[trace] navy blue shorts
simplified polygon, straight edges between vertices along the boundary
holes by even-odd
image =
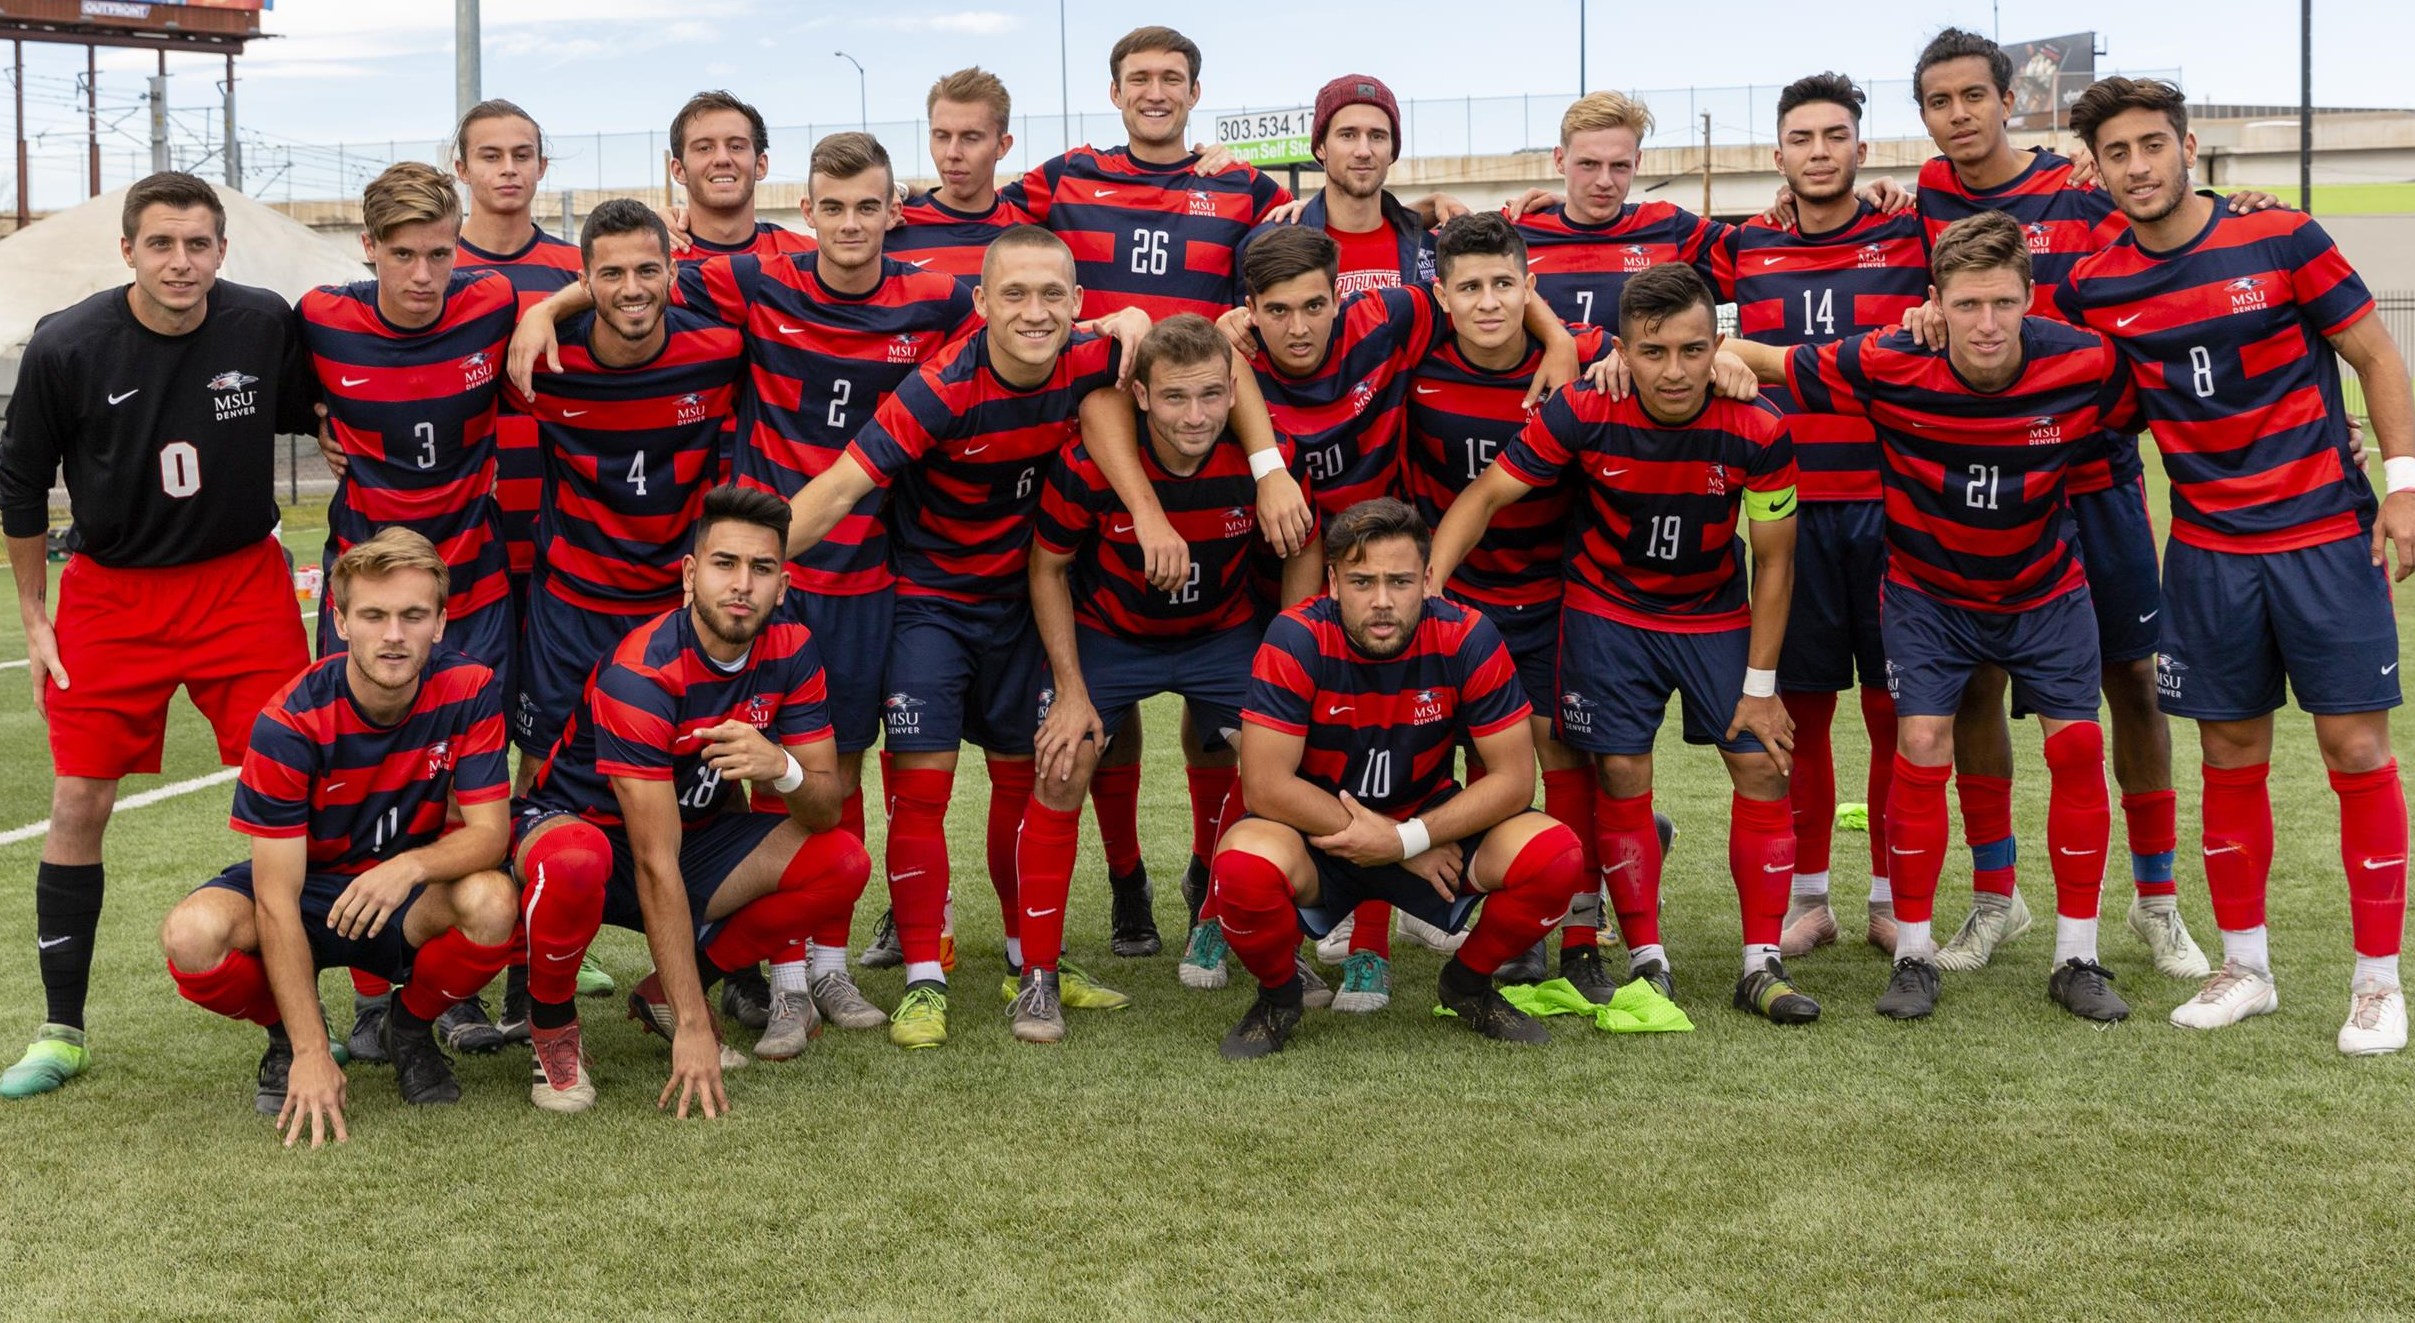
[[[1777,669],[1780,689],[1797,692],[1840,692],[1856,686],[1874,687],[1885,683],[1885,653],[1880,618],[1879,590],[1886,566],[1884,505],[1877,501],[1804,502],[1799,510],[1790,611]]]
[[[1592,755],[1634,755],[1651,753],[1672,692],[1682,699],[1682,732],[1687,744],[1713,744],[1731,753],[1761,752],[1763,745],[1747,731],[1732,741],[1723,738],[1738,705],[1748,657],[1749,628],[1738,628],[1706,633],[1678,633],[1646,629],[1579,610],[1563,610],[1557,734],[1562,743]]]
[[[1889,688],[1898,716],[1952,716],[1958,709],[1971,672],[1982,664],[2000,667],[2009,675],[2016,709],[2058,720],[2096,720],[2100,706],[2102,671],[2097,648],[2096,615],[2086,586],[2024,611],[2004,613],[1979,612],[1958,607],[1891,581],[1883,589],[1884,624],[1889,664]]]
[[[811,593],[792,588],[784,599],[787,608],[808,626],[824,661],[828,698],[826,706],[840,754],[858,753],[869,749],[879,737],[896,597],[892,587],[866,594],[838,595]]]
[[[2166,547],[2167,620],[2158,677],[2160,704],[2167,713],[2208,721],[2244,720],[2276,711],[2292,691],[2301,710],[2320,715],[2386,710],[2401,704],[2397,631],[2385,571],[2371,564],[2368,539],[2357,536],[2298,550],[2267,553],[2232,553],[2196,548],[2174,539]]]
[[[316,970],[337,967],[357,969],[397,983],[407,982],[417,949],[404,938],[406,916],[426,890],[416,886],[375,937],[346,938],[327,925],[327,918],[337,901],[354,880],[350,875],[313,872],[306,874],[299,907]],[[252,863],[248,860],[231,865],[203,886],[228,890],[255,901]]]
[[[1185,698],[1195,728],[1205,743],[1216,744],[1228,732],[1238,732],[1259,638],[1247,629],[1222,630],[1193,640],[1154,642],[1116,636],[1079,626],[1076,635],[1083,680],[1111,742],[1141,700],[1164,692]],[[1044,718],[1050,695],[1045,686],[1038,713]]]
[[[1500,632],[1512,658],[1524,695],[1539,713],[1547,712],[1557,691],[1561,624],[1561,603],[1556,600],[1522,606],[1504,606],[1455,597],[1484,615]]]
[[[884,698],[885,748],[891,753],[954,751],[966,740],[994,754],[1030,755],[1038,723],[1038,695],[1048,687],[1046,660],[1028,602],[1020,598],[971,603],[902,594],[896,600],[893,631],[887,653],[888,691]],[[824,645],[824,657],[846,656]]]
[[[591,611],[566,602],[545,588],[543,571],[539,569],[522,638],[517,699],[510,718],[514,743],[527,755],[541,758],[549,753],[578,706],[586,684],[601,659],[609,657],[627,635],[654,617],[654,612],[624,615]]]
[[[2155,655],[2160,644],[2164,604],[2152,525],[2143,490],[2143,480],[2101,491],[2069,497],[2075,549],[2085,567],[2096,616],[2102,665],[2124,663]]]
[[[723,921],[705,919],[708,907],[731,873],[789,818],[785,813],[738,812],[723,814],[683,830],[678,862],[699,944],[709,939]],[[612,850],[612,868],[606,887],[602,923],[643,933],[645,929],[631,845],[624,827],[600,827]],[[519,814],[514,823],[513,854],[528,835],[554,818],[577,816],[566,811],[532,808]]]
[[[1365,868],[1310,846],[1303,832],[1302,842],[1318,872],[1318,897],[1315,905],[1295,904],[1300,926],[1311,937],[1322,938],[1364,901],[1382,901],[1448,932],[1457,932],[1465,926],[1483,895],[1471,890],[1446,902],[1430,884],[1398,863]],[[1484,843],[1486,833],[1480,832],[1460,840],[1463,862],[1471,861]]]

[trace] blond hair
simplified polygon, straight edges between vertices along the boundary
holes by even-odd
[[[395,231],[408,225],[449,221],[458,224],[462,212],[459,194],[453,176],[425,163],[405,161],[389,167],[366,186],[362,201],[363,225],[373,241],[382,242]]]
[[[874,169],[882,170],[894,182],[894,172],[888,152],[872,135],[858,131],[845,131],[826,136],[813,147],[809,162],[809,192],[812,179],[826,176],[834,181],[851,179]]]
[[[1002,134],[1008,130],[1011,119],[1011,97],[1002,79],[975,65],[946,75],[933,84],[926,101],[926,115],[941,101],[982,106],[994,113],[998,131]]]
[[[347,609],[352,584],[357,581],[380,581],[398,573],[414,570],[424,571],[433,577],[440,608],[449,596],[449,568],[426,536],[402,526],[390,526],[346,550],[335,562],[328,576],[327,592],[339,615]]]
[[[2023,226],[2001,211],[1985,211],[1961,219],[1945,227],[1932,247],[1930,267],[1933,282],[1941,290],[1950,275],[1968,271],[2008,269],[2018,274],[2025,288],[2032,283],[2032,260]]]
[[[1560,145],[1565,149],[1577,133],[1624,127],[1633,130],[1639,143],[1653,132],[1655,124],[1651,112],[1643,102],[1614,91],[1601,91],[1585,95],[1572,104],[1563,116],[1560,128]]]

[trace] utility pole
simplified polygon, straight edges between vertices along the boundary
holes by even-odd
[[[22,40],[14,41],[14,75],[16,142],[16,224],[20,230],[30,222],[29,203],[27,196],[29,169],[28,147],[24,131],[24,76]]]
[[[1587,18],[1588,0],[1577,0],[1579,13],[1578,54],[1578,97],[1584,96],[1588,92],[1586,59],[1587,47]]]
[[[1702,186],[1703,190],[1701,215],[1706,218],[1710,216],[1712,208],[1712,116],[1710,112],[1702,112],[1700,116],[1703,136]]]
[[[158,173],[171,169],[168,127],[167,102],[167,76],[165,68],[165,50],[158,52],[158,72],[149,80],[150,138],[151,172]]]
[[[85,86],[87,96],[89,189],[88,196],[97,197],[101,191],[101,156],[98,140],[97,109],[97,48],[87,46],[88,64]]]
[[[456,123],[466,118],[469,112],[482,98],[480,0],[456,0]]]
[[[2311,39],[2313,0],[2301,0],[2301,102],[2299,110],[2300,137],[2299,154],[2300,196],[2299,207],[2301,211],[2311,211],[2311,167],[2313,147],[2313,77]]]
[[[226,57],[226,77],[223,87],[223,142],[222,151],[226,184],[230,191],[242,192],[243,178],[241,152],[237,132],[235,56],[230,52]]]

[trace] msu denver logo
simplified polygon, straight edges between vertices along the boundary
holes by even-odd
[[[1623,270],[1629,273],[1639,272],[1646,269],[1652,264],[1650,251],[1645,245],[1630,242],[1621,249]]]
[[[2263,281],[2256,277],[2239,277],[2227,283],[2225,290],[2229,297],[2230,311],[2237,312],[2267,307],[2268,297],[2263,291]]]
[[[886,728],[892,732],[906,732],[919,728],[920,714],[914,710],[926,706],[925,702],[901,691],[888,694],[883,701]]]
[[[676,415],[679,423],[688,424],[702,421],[706,414],[704,397],[699,393],[690,392],[678,398],[675,402]]]
[[[212,392],[234,391],[255,383],[260,379],[237,370],[232,370],[215,375],[205,385],[205,389]]]
[[[432,779],[442,774],[452,765],[453,757],[448,738],[437,742],[426,750],[426,766],[424,776]]]
[[[458,365],[464,375],[464,388],[474,388],[489,383],[495,376],[494,359],[486,351],[478,351],[462,359]]]
[[[887,345],[887,360],[892,363],[909,364],[917,361],[920,338],[915,332],[900,332]]]
[[[213,395],[214,420],[222,422],[257,413],[257,392],[251,389],[260,379],[237,370],[229,370],[215,375],[205,383],[205,389]]]
[[[1590,730],[1594,704],[1583,695],[1574,691],[1567,691],[1560,696],[1562,726],[1569,729]]]
[[[737,714],[739,719],[760,730],[768,726],[772,719],[775,708],[770,696],[758,694],[750,698]]]
[[[2051,416],[2038,416],[2031,419],[2028,426],[2028,443],[2034,445],[2058,444],[2062,439],[2061,429],[2057,419]]]
[[[1874,241],[1862,246],[1857,252],[1857,268],[1863,269],[1880,268],[1886,266],[1886,250],[1882,244]]]

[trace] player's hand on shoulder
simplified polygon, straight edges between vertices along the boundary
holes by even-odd
[[[2364,430],[2361,416],[2351,411],[2346,418],[2349,452],[2352,464],[2357,470],[2362,471],[2368,467],[2369,455],[2364,442]]]
[[[2282,206],[2281,199],[2270,193],[2252,189],[2233,192],[2226,197],[2227,210],[2232,214],[2241,215]]]
[[[1119,344],[1119,373],[1116,386],[1124,386],[1129,383],[1141,343],[1152,327],[1148,314],[1136,307],[1127,306],[1107,315],[1078,325],[1081,330],[1114,338]]]
[[[1420,212],[1430,228],[1437,228],[1460,216],[1469,214],[1472,210],[1464,201],[1452,194],[1437,192],[1421,200]]]
[[[1737,356],[1723,351],[1715,355],[1713,373],[1713,392],[1720,397],[1747,402],[1757,399],[1760,393],[1760,386],[1756,374]]]
[[[1732,741],[1741,733],[1749,732],[1759,740],[1782,775],[1791,774],[1794,723],[1779,697],[1773,695],[1764,697],[1745,696],[1740,700],[1724,738]]]
[[[672,1045],[670,1075],[658,1099],[658,1110],[670,1109],[676,1094],[676,1117],[686,1119],[693,1104],[708,1120],[729,1111],[720,1064],[720,1042],[708,1026],[677,1031]]]
[[[1307,205],[1307,198],[1296,198],[1272,209],[1265,214],[1262,223],[1288,225],[1298,223]]]
[[[1218,175],[1244,163],[1223,143],[1209,144],[1194,144],[1192,149],[1197,158],[1193,166],[1194,173],[1209,176]]]
[[[514,329],[507,347],[506,369],[511,383],[522,397],[534,399],[533,378],[536,364],[542,359],[550,372],[561,372],[559,347],[554,317],[540,304],[521,316]]]
[[[1068,780],[1077,768],[1082,745],[1087,739],[1103,752],[1106,740],[1103,724],[1085,689],[1058,688],[1034,739],[1036,774],[1042,779]]]
[[[1943,349],[1947,343],[1946,321],[1941,309],[1934,302],[1924,302],[1916,306],[1906,309],[1897,327],[1909,336],[1915,344],[1926,348]]]
[[[1563,194],[1542,188],[1529,188],[1523,194],[1507,203],[1503,209],[1504,215],[1512,220],[1560,205],[1564,202]]]
[[[1431,847],[1417,856],[1402,861],[1404,869],[1428,883],[1444,900],[1454,900],[1465,890],[1464,850],[1456,841]]]
[[[1561,340],[1550,344],[1545,350],[1524,398],[1522,407],[1531,411],[1583,374],[1584,366],[1578,358],[1573,340]]]
[[[2066,188],[2084,188],[2102,183],[2102,172],[2090,149],[2083,143],[2075,143],[2065,154],[2071,163],[2071,169],[2067,178]]]
[[[1613,348],[1585,370],[1585,377],[1594,389],[1613,402],[1622,400],[1631,392],[1631,378],[1621,352]]]
[[[786,775],[789,755],[754,726],[732,719],[696,733],[702,744],[703,761],[725,778],[767,783]]]
[[[298,1053],[289,1070],[285,1100],[276,1119],[285,1147],[293,1147],[307,1131],[312,1149],[320,1148],[330,1137],[337,1143],[349,1142],[343,1112],[346,1101],[346,1079],[330,1054],[323,1051]]]
[[[1314,514],[1297,480],[1286,469],[1274,469],[1258,481],[1258,513],[1262,532],[1277,555],[1286,559],[1298,553],[1306,544],[1314,528]]]
[[[671,250],[675,255],[689,250],[694,246],[688,226],[688,211],[683,203],[669,207],[656,209],[656,213],[663,222],[670,238]]]
[[[1905,189],[1891,176],[1882,176],[1858,188],[1856,194],[1860,200],[1885,215],[1895,215],[1913,209],[1916,204],[1916,194]]]
[[[1790,187],[1782,183],[1775,191],[1772,204],[1757,219],[1770,226],[1785,228],[1794,224],[1796,217],[1795,199]]]
[[[1258,352],[1260,345],[1249,310],[1244,307],[1234,307],[1216,318],[1216,326],[1243,356],[1252,356]]]

